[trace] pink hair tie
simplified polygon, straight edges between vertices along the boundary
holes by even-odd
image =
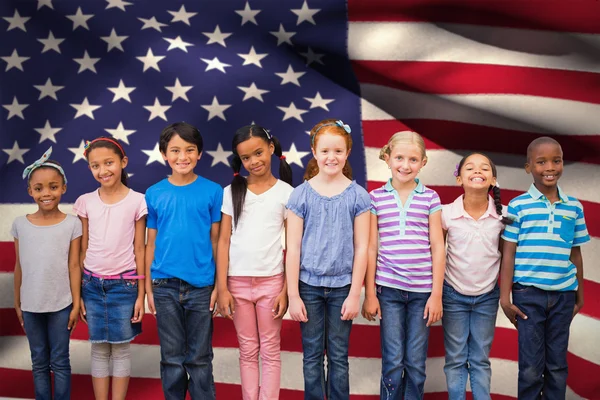
[[[240,173],[236,172],[232,175],[235,177],[239,175],[239,174]]]
[[[283,155],[279,157],[280,160],[284,160],[287,158],[285,157],[287,156]]]

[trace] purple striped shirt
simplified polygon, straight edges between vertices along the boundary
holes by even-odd
[[[432,288],[432,260],[429,236],[429,216],[441,210],[441,204],[438,194],[433,190],[426,187],[416,179],[417,186],[409,196],[405,205],[401,203],[398,193],[393,187],[390,180],[383,186],[370,192],[371,202],[370,212],[378,217],[379,244],[375,284],[415,292],[430,292]]]

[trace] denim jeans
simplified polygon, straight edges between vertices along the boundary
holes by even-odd
[[[43,313],[23,312],[24,327],[31,351],[33,379],[36,400],[69,400],[71,392],[71,368],[69,354],[70,331],[68,329],[69,316],[72,309],[72,304],[60,311]],[[54,398],[52,394],[51,375],[50,371],[54,372]]]
[[[164,395],[166,400],[184,400],[188,389],[192,399],[210,400],[215,398],[215,393],[212,363],[213,357],[212,340],[213,322],[210,308],[210,298],[213,286],[197,288],[180,279],[171,278],[167,279],[153,279],[152,283],[161,355],[161,378]]]
[[[348,350],[352,321],[341,321],[341,312],[342,306],[350,291],[350,285],[339,288],[319,287],[309,285],[299,281],[299,294],[306,308],[308,321],[300,324],[301,329],[303,352],[304,398],[314,400],[348,400],[350,395],[349,386],[349,373]],[[324,353],[327,353],[327,375],[324,369]]]
[[[567,352],[570,326],[576,298],[576,291],[547,291],[531,286],[526,286],[515,283],[512,291],[513,303],[529,318],[525,319],[517,318],[519,358],[518,395],[519,400],[540,399],[564,399],[566,395],[566,383],[568,371],[567,360]]]
[[[424,386],[426,375],[426,363],[429,329],[426,325],[427,320],[423,318],[425,306],[431,293],[418,293],[377,285],[377,294],[380,304],[382,317],[380,323],[382,358],[382,373],[380,385],[380,399],[384,400],[407,399],[422,399],[424,394]]]
[[[474,400],[481,400],[490,399],[491,371],[491,365],[489,355],[494,335],[496,319],[499,305],[499,290],[497,286],[490,292],[476,296],[469,296],[461,294],[444,281],[443,292],[443,321],[445,354],[445,362],[444,371],[446,375],[449,396],[449,400],[464,400],[466,396],[466,383],[470,376],[471,388]]]

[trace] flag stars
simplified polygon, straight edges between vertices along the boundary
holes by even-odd
[[[190,18],[191,18],[198,14],[199,13],[193,12],[188,12],[183,4],[179,10],[180,11],[169,11],[167,12],[173,16],[171,23],[176,22],[182,22],[188,25],[189,26],[191,26],[190,22]]]
[[[177,37],[173,39],[169,38],[162,38],[170,44],[166,51],[169,51],[175,49],[179,49],[187,53],[188,52],[187,47],[192,46],[194,45],[192,43],[184,42],[179,35]]]
[[[308,112],[308,110],[300,109],[297,108],[293,102],[291,102],[289,107],[285,107],[279,106],[277,108],[285,113],[284,114],[282,121],[285,121],[291,118],[293,118],[301,122],[303,122],[302,115]]]
[[[37,0],[37,10],[41,10],[40,9],[45,6],[51,9],[55,9],[54,8],[52,4],[52,0]]]
[[[93,112],[100,108],[102,106],[98,105],[92,105],[90,104],[86,96],[81,104],[71,104],[69,105],[77,110],[75,117],[74,115],[74,119],[76,119],[80,117],[85,115],[86,116],[93,120],[94,120],[94,117]]]
[[[313,16],[321,10],[319,9],[311,9],[309,8],[306,0],[305,0],[303,4],[301,9],[291,9],[291,12],[297,15],[298,19],[297,20],[297,25],[299,25],[305,21],[309,22],[314,25],[316,25],[315,20],[314,22]]]
[[[147,159],[146,165],[148,165],[154,162],[158,162],[163,165],[166,165],[163,157],[160,151],[159,144],[157,142],[152,150],[141,150],[142,152],[148,156],[148,161]]]
[[[130,6],[134,4],[133,3],[124,1],[122,0],[106,0],[108,4],[107,5],[105,9],[118,8],[122,10],[122,11],[126,11],[126,6]]]
[[[116,129],[105,129],[105,131],[109,133],[112,137],[125,143],[129,145],[128,136],[136,132],[136,130],[129,130],[125,129],[123,123],[121,122],[120,121]]]
[[[8,71],[13,68],[20,69],[18,70],[24,71],[22,64],[26,61],[30,59],[30,57],[20,57],[16,49],[15,48],[10,56],[2,57],[0,57],[3,61],[4,60],[7,64],[5,71],[5,72]]]
[[[306,64],[308,66],[314,62],[323,65],[322,59],[324,56],[324,54],[315,53],[309,46],[308,49],[306,53],[299,53],[307,59]]]
[[[9,164],[14,161],[18,161],[24,164],[24,162],[23,155],[29,151],[31,149],[24,148],[20,148],[17,142],[18,141],[15,141],[12,148],[8,149],[2,149],[2,151],[6,153],[9,157],[6,163],[7,164]]]
[[[215,117],[217,117],[225,121],[227,121],[223,112],[232,106],[228,104],[219,104],[218,100],[215,95],[212,102],[210,105],[202,105],[200,106],[209,112],[208,121]]]
[[[246,87],[238,86],[238,89],[242,90],[245,94],[243,100],[241,101],[245,101],[254,98],[262,102],[264,102],[262,95],[268,93],[269,91],[267,90],[259,89],[254,82],[248,87]]]
[[[65,39],[61,38],[55,38],[52,32],[53,31],[50,31],[47,39],[36,39],[44,45],[44,47],[40,53],[44,53],[50,50],[53,50],[60,54],[61,52],[59,46]]]
[[[169,105],[162,105],[159,101],[157,97],[156,96],[154,104],[150,106],[144,106],[144,108],[150,112],[149,120],[147,121],[150,121],[156,118],[160,118],[164,120],[165,121],[167,121],[166,112],[172,107]]]
[[[202,58],[200,59],[207,64],[205,71],[216,69],[224,73],[226,73],[225,68],[227,67],[231,67],[231,65],[229,64],[222,63],[218,60],[217,56],[211,60],[210,60]]]
[[[211,167],[212,167],[220,163],[221,163],[225,164],[228,168],[230,166],[229,162],[228,157],[232,155],[232,152],[228,151],[224,151],[224,150],[221,143],[219,142],[215,151],[206,151],[213,159],[211,163]]]
[[[149,48],[147,52],[146,56],[143,56],[135,57],[144,64],[143,71],[144,72],[151,68],[156,70],[160,72],[160,69],[158,65],[158,61],[159,62],[166,57],[164,56],[155,56],[153,53],[151,48]]]
[[[122,42],[128,38],[130,36],[118,36],[114,28],[111,31],[111,32],[110,36],[101,37],[101,39],[105,41],[108,45],[107,52],[109,52],[114,48],[116,48],[124,52],[124,50],[122,46]]]
[[[302,163],[302,158],[306,157],[306,156],[311,153],[309,152],[298,151],[294,143],[292,143],[290,147],[290,150],[286,152],[283,152],[283,154],[286,158],[286,160],[291,166],[291,164],[295,164],[301,167],[302,168],[304,168],[303,161]]]
[[[74,156],[72,163],[76,163],[77,161],[82,160],[86,161],[86,159],[84,155],[85,149],[85,143],[82,139],[78,147],[70,148],[67,149],[72,152]]]
[[[279,29],[279,31],[271,31],[269,32],[277,38],[277,46],[279,46],[284,43],[286,43],[292,46],[293,46],[291,39],[296,33],[297,32],[286,32],[282,24],[280,24]]]
[[[257,9],[252,10],[250,7],[249,2],[246,2],[245,8],[242,10],[235,10],[236,13],[242,17],[242,21],[241,24],[242,26],[249,22],[254,23],[252,24],[258,25],[258,24],[255,18],[257,14],[258,14],[262,11]]]
[[[293,66],[289,65],[287,71],[284,73],[274,73],[282,79],[281,85],[288,84],[286,83],[291,83],[300,87],[299,78],[303,76],[306,72],[295,72],[292,67]]]
[[[52,128],[48,120],[46,120],[45,126],[42,128],[34,128],[41,136],[39,142],[40,143],[41,143],[46,140],[49,140],[55,143],[56,143],[56,139],[55,136],[58,132],[62,130],[62,128]]]
[[[215,43],[217,43],[224,47],[226,47],[226,45],[225,40],[230,37],[233,33],[222,33],[219,26],[218,24],[213,32],[203,32],[201,33],[210,39],[207,41],[207,45]]]
[[[130,103],[131,103],[130,94],[132,92],[137,88],[135,87],[126,87],[122,79],[121,79],[118,86],[116,87],[112,87],[106,88],[114,94],[114,96],[112,102],[113,103],[119,100],[120,99],[122,99]]]
[[[250,65],[252,64],[257,66],[260,68],[262,68],[261,60],[266,57],[269,53],[264,53],[260,54],[256,53],[256,52],[253,46],[252,46],[249,52],[250,53],[242,54],[238,54],[238,56],[244,59],[243,66]]]
[[[25,27],[25,23],[32,18],[30,17],[23,17],[19,14],[18,10],[15,10],[13,17],[3,17],[3,19],[9,23],[7,30],[8,31],[15,29],[19,29],[25,32],[27,32]]]
[[[40,95],[38,99],[39,100],[40,100],[46,97],[50,97],[54,99],[54,100],[58,100],[56,93],[57,91],[61,90],[65,87],[63,86],[54,86],[50,78],[49,77],[44,85],[34,85],[35,88],[40,91]]]
[[[89,30],[89,27],[86,22],[94,16],[93,14],[83,14],[81,7],[78,7],[76,14],[65,16],[73,22],[73,31],[75,31],[78,27],[82,27],[86,29],[87,30]]]
[[[149,19],[139,18],[137,19],[139,20],[144,23],[144,24],[141,29],[141,30],[148,29],[154,29],[158,31],[158,32],[162,32],[162,27],[164,27],[168,26],[168,25],[164,23],[158,22],[154,16],[153,17]]]
[[[95,64],[101,59],[99,58],[90,58],[87,51],[86,49],[82,58],[78,58],[72,59],[79,64],[80,64],[80,67],[78,71],[78,74],[86,70],[89,70],[95,73],[97,73],[95,66]]]
[[[330,111],[327,105],[334,101],[334,99],[323,99],[320,94],[320,92],[317,92],[314,98],[312,98],[304,97],[305,100],[311,103],[310,105],[310,109],[316,108],[318,107],[323,109],[327,111]]]
[[[187,102],[189,102],[189,100],[187,96],[187,92],[193,88],[193,86],[182,86],[178,78],[176,78],[176,80],[174,84],[174,86],[167,86],[164,88],[172,93],[172,102],[179,98],[183,99]]]
[[[17,116],[22,119],[24,120],[23,111],[25,109],[30,105],[28,104],[20,104],[15,95],[11,104],[7,104],[3,105],[3,108],[7,109],[9,112],[7,119],[9,121],[12,117]]]

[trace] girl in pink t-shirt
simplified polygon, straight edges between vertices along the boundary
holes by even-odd
[[[85,155],[94,178],[100,183],[101,188],[78,197],[73,209],[81,219],[83,228],[81,261],[83,269],[81,311],[81,319],[87,323],[91,342],[91,369],[93,386],[96,399],[108,399],[109,385],[109,364],[111,357],[113,362],[112,399],[125,399],[131,368],[130,341],[141,332],[141,322],[144,311],[145,286],[143,281],[145,241],[145,218],[147,211],[144,195],[127,188],[127,175],[124,169],[128,161],[122,146],[112,138],[100,137],[86,144]]]
[[[447,244],[447,256],[445,278],[443,289],[443,321],[445,349],[445,372],[450,400],[465,399],[467,381],[470,376],[472,393],[475,399],[490,399],[491,366],[489,358],[499,303],[499,289],[497,283],[501,258],[500,248],[501,234],[506,223],[511,223],[503,214],[495,164],[485,154],[473,153],[462,159],[456,167],[455,174],[457,182],[465,192],[452,203],[442,206],[442,224]]]

